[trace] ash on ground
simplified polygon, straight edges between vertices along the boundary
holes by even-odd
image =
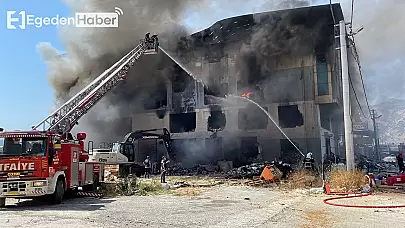
[[[211,164],[203,165],[197,164],[189,168],[182,167],[181,164],[176,164],[172,165],[169,169],[169,175],[176,176],[197,176],[201,175],[208,176],[219,176],[230,179],[242,179],[251,178],[255,177],[260,176],[265,166],[272,164],[277,166],[283,173],[291,172],[292,170],[289,165],[284,163],[280,164],[276,164],[268,162],[254,163],[235,168],[233,168],[231,161],[220,161],[217,165]]]

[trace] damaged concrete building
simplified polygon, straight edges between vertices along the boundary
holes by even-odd
[[[219,99],[214,97],[223,97],[227,94],[245,94],[261,105],[274,119],[281,128],[304,153],[311,151],[318,161],[323,157],[333,154],[337,151],[343,134],[343,115],[340,58],[338,50],[339,39],[334,39],[336,30],[334,23],[344,19],[340,4],[332,4],[245,15],[221,20],[204,30],[182,38],[179,43],[176,58],[206,85],[196,81],[168,58],[161,70],[167,72],[169,80],[162,80],[160,88],[138,85],[156,93],[145,101],[143,110],[137,110],[132,117],[132,130],[159,128],[167,127],[171,132],[173,140],[173,149],[176,154],[176,160],[190,164],[214,162],[221,160],[233,160],[236,166],[250,162],[258,155],[257,146],[261,146],[261,158],[268,161],[280,158],[288,162],[294,163],[302,157],[293,146],[281,133],[264,112],[254,105],[243,101],[232,101],[233,98]],[[143,148],[156,154],[157,159],[159,147],[153,140]]]

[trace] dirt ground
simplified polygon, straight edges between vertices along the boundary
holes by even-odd
[[[334,207],[323,203],[324,195],[310,195],[301,191],[284,191],[266,188],[257,188],[242,186],[217,186],[190,196],[178,194],[172,194],[149,196],[136,196],[98,199],[88,198],[67,199],[62,205],[52,205],[30,200],[8,200],[6,208],[0,209],[0,227],[42,227],[73,227],[77,228],[86,227],[153,227],[244,227],[296,227],[300,228],[319,227],[325,228],[340,227],[403,227],[403,219],[405,209],[369,209]],[[380,194],[356,199],[340,200],[341,203],[372,205],[382,205],[405,204],[405,195],[399,194]]]

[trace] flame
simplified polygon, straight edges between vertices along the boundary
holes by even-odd
[[[242,94],[239,96],[249,98],[253,93],[254,92],[247,92]]]

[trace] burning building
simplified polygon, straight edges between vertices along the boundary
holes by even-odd
[[[145,84],[138,87],[150,91],[142,109],[137,109],[132,118],[132,130],[159,128],[167,127],[171,131],[177,159],[189,164],[229,160],[241,165],[255,159],[258,154],[258,144],[261,149],[261,159],[269,161],[280,158],[293,163],[301,156],[294,147],[281,133],[277,127],[260,108],[241,99],[233,98],[223,98],[228,94],[242,95],[254,100],[264,108],[302,152],[312,152],[315,158],[320,160],[322,155],[327,156],[336,152],[343,134],[343,114],[340,57],[337,49],[339,40],[335,39],[336,31],[334,24],[344,19],[340,4],[332,4],[245,15],[221,20],[204,30],[180,39],[175,56],[201,83],[189,76],[183,69],[168,58],[160,65],[160,70],[167,76],[166,80],[162,80],[158,87],[149,87]],[[147,148],[152,151],[156,149],[153,140]]]

